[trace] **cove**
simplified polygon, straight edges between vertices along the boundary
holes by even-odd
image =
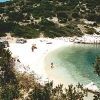
[[[100,89],[100,77],[95,73],[94,72],[93,64],[95,61],[96,56],[100,56],[100,45],[88,44],[73,44],[73,45],[66,47],[62,47],[48,54],[45,58],[45,69],[49,79],[56,81],[57,83],[61,83],[66,85],[71,84],[77,84],[78,82],[85,85],[89,84],[90,82],[94,82]],[[54,68],[51,69],[50,64],[52,61],[54,65]]]

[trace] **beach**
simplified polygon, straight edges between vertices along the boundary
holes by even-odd
[[[60,39],[56,38],[55,39],[47,38],[38,38],[36,39],[27,39],[27,43],[22,44],[20,43],[16,43],[16,41],[12,42],[10,42],[10,45],[9,50],[10,50],[12,54],[12,58],[13,57],[19,60],[20,62],[17,61],[16,64],[15,68],[19,71],[22,72],[30,72],[28,73],[34,72],[37,76],[41,77],[44,82],[47,78],[48,78],[46,72],[45,73],[44,63],[44,59],[46,55],[50,52],[63,46],[68,46],[74,43],[72,42],[68,42],[68,39],[66,38],[58,38]],[[33,53],[31,48],[33,43],[34,44],[35,44],[37,48],[35,49],[34,49]]]
[[[50,67],[51,65],[50,64],[54,62],[51,61],[47,67],[48,68],[45,68],[45,64],[46,60],[45,59],[47,55],[51,52],[56,50],[57,49],[58,51],[58,48],[66,47],[74,44],[75,43],[76,45],[76,40],[80,40],[80,38],[82,39],[81,40],[85,38],[86,41],[87,39],[89,43],[94,43],[95,37],[95,36],[92,35],[88,36],[90,35],[86,35],[82,37],[67,37],[53,38],[55,39],[47,38],[41,38],[31,39],[27,39],[27,42],[22,44],[20,43],[16,43],[16,38],[12,39],[9,43],[10,45],[9,50],[11,51],[12,55],[16,60],[15,65],[15,67],[18,71],[23,72],[32,73],[32,72],[41,79],[42,83],[43,82],[48,80],[48,75],[51,76],[49,75],[47,70],[50,70],[51,72],[51,67]],[[58,81],[55,77],[51,77],[53,78],[50,78],[50,80],[54,80],[57,86],[57,84],[59,84],[59,82],[58,82],[59,78],[58,77]],[[32,51],[32,47],[33,43],[36,47],[37,48],[33,50],[35,51]],[[68,72],[69,80],[68,78],[69,82],[71,81],[70,74],[67,70],[66,72]],[[98,35],[98,39],[96,35],[96,38],[98,40],[99,40],[99,36]],[[17,60],[18,58],[19,62]],[[87,44],[87,41],[86,42]]]
[[[61,83],[62,85],[63,83],[65,87],[69,85],[70,83],[74,84],[75,82],[74,80],[73,82],[73,77],[71,75],[70,71],[69,71],[65,69],[59,68],[54,68],[53,70],[53,67],[55,67],[55,61],[53,64],[52,60],[49,64],[49,66],[45,65],[46,59],[45,61],[46,55],[47,57],[49,53],[53,53],[52,52],[64,47],[68,47],[72,46],[77,43],[75,40],[79,40],[80,38],[81,37],[62,37],[58,38],[53,38],[55,39],[47,38],[41,38],[29,39],[25,39],[28,41],[25,43],[17,43],[16,40],[20,38],[13,38],[9,40],[8,38],[9,44],[10,45],[8,49],[11,51],[12,57],[16,59],[15,62],[15,69],[19,72],[24,73],[22,72],[30,73],[34,73],[34,74],[37,78],[40,83],[43,84],[46,82],[51,81],[53,80],[54,86],[55,86]],[[85,35],[85,39],[87,39],[89,43],[90,44],[94,43],[95,38],[96,36],[96,40],[99,41],[99,35],[93,36],[94,35],[88,36],[90,35]],[[65,83],[66,79],[64,79],[64,72],[67,74],[67,84]],[[61,75],[60,78],[56,75],[55,71],[59,74]],[[33,43],[35,46],[35,48],[32,52],[32,47]],[[82,38],[81,39],[84,39],[84,35]],[[50,66],[52,65],[52,69]],[[62,70],[64,70],[63,71],[59,71]],[[54,73],[51,72],[54,71]],[[89,81],[88,85],[90,83]],[[58,73],[61,72],[63,73]],[[87,41],[86,42],[87,44]]]

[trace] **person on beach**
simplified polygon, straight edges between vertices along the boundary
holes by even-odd
[[[34,49],[37,49],[36,44],[32,44],[32,47],[31,48],[33,53]]]
[[[32,53],[34,51],[34,47],[32,45],[31,50],[32,48]]]
[[[51,62],[51,68],[54,68],[53,62]]]
[[[19,59],[17,59],[17,62],[21,63]]]

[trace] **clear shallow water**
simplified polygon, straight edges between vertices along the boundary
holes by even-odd
[[[11,0],[0,0],[0,2],[4,2],[9,1]]]
[[[94,45],[86,44],[88,45],[80,44],[76,44],[68,47],[63,47],[52,52],[47,55],[45,59],[45,63],[46,67],[45,68],[48,75],[51,79],[55,77],[56,80],[60,81],[65,84],[75,84],[73,83],[77,84],[79,81],[80,83],[85,85],[91,83],[89,82],[94,82],[100,89],[100,77],[95,74],[94,71],[93,64],[95,61],[96,56],[99,55],[100,55],[100,45]],[[50,67],[50,63],[52,62],[54,63],[54,67],[52,70]]]

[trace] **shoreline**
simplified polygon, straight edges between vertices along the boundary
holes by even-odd
[[[16,62],[16,65],[15,68],[19,71],[23,73],[23,72],[32,73],[33,71],[34,75],[36,75],[36,77],[38,78],[38,81],[42,84],[44,84],[44,82],[50,81],[50,79],[48,79],[48,76],[45,69],[44,60],[46,56],[48,55],[48,53],[52,52],[53,51],[59,48],[60,48],[65,46],[70,46],[70,45],[74,44],[76,39],[77,40],[77,38],[80,38],[80,37],[60,37],[60,38],[54,38],[54,39],[51,39],[51,38],[36,38],[36,39],[27,39],[27,43],[21,44],[20,43],[17,43],[15,41],[13,42],[13,40],[16,40],[16,39],[14,39],[9,42],[10,45],[10,47],[8,48],[11,52],[12,53],[12,57],[16,58],[15,58],[20,60],[20,63]],[[36,44],[37,49],[34,50],[34,52],[32,52],[31,48],[33,43]],[[58,81],[57,80],[56,81],[54,80],[55,82],[54,82],[54,86],[58,85],[58,84],[60,84],[58,79]],[[94,39],[94,37],[91,36],[90,38],[88,34],[88,38],[87,38],[87,35],[86,36],[87,39],[91,39],[91,37]],[[98,40],[100,39],[99,37],[100,37],[98,34]],[[81,39],[85,39],[83,38],[85,36],[81,37]],[[74,41],[70,41],[72,38]],[[92,40],[92,43],[94,44]],[[97,38],[96,39],[97,39]],[[54,78],[53,78],[54,79]],[[52,79],[51,79],[52,80]]]
[[[83,52],[81,50],[83,49],[83,47],[86,48],[88,47],[88,48],[92,48],[92,46],[93,46],[93,49],[95,45],[93,45],[91,46],[91,44],[88,44],[86,45],[86,44],[85,45],[84,44],[81,45],[81,44],[74,44],[68,47],[60,48],[60,50],[58,50],[58,52],[56,50],[48,54],[46,57],[45,61],[46,60],[46,62],[45,62],[46,64],[45,64],[45,68],[47,73],[48,73],[48,76],[50,80],[54,80],[54,82],[63,84],[64,86],[68,86],[69,84],[77,85],[79,81],[80,84],[82,84],[85,86],[86,85],[89,84],[89,83],[94,82],[94,84],[96,84],[97,87],[100,88],[100,85],[99,85],[95,82],[95,80],[91,80],[91,79],[89,81],[88,76],[86,76],[83,74],[84,75],[83,78],[82,77],[80,77],[80,74],[73,74],[75,72],[75,73],[79,73],[74,70],[74,67],[72,67],[73,69],[69,70],[69,68],[66,68],[67,66],[74,66],[74,63],[71,64],[70,62],[67,63],[67,59],[65,59],[66,57],[63,56],[65,55],[69,57],[70,54],[71,54],[71,53],[69,53],[71,49],[73,50],[72,53],[74,55],[74,52],[73,51],[74,51],[74,49],[71,48],[71,49],[69,49],[69,51],[67,51],[68,48],[70,48],[70,47],[75,47],[76,48],[76,47],[79,47],[80,48],[80,50],[78,50],[78,51]],[[52,62],[54,62],[54,68],[52,69],[50,68],[50,62],[52,61]],[[65,53],[63,54],[63,50],[66,50],[64,52],[66,51],[67,53],[69,53],[69,54],[65,54]],[[76,57],[76,59],[79,59],[77,57],[80,57],[78,56]],[[76,77],[72,76],[75,75]],[[60,60],[62,60],[60,63]],[[60,67],[60,66],[63,66],[63,67]],[[78,79],[80,77],[80,80]],[[61,55],[63,55],[62,57]],[[99,47],[100,47],[100,44]],[[97,47],[96,47],[97,50]],[[75,50],[75,51],[77,51]],[[91,52],[91,50],[90,51]],[[79,54],[81,54],[79,53]],[[63,61],[65,61],[63,62]],[[85,66],[83,65],[83,66]],[[72,71],[70,72],[70,71]],[[75,80],[75,79],[77,79]],[[85,80],[83,81],[83,80]],[[56,84],[56,85],[58,85]],[[61,58],[60,58],[61,57]],[[62,59],[63,59],[63,60]],[[75,61],[74,62],[75,62]],[[65,62],[66,62],[66,63]],[[66,67],[65,67],[66,66]],[[72,72],[72,73],[71,73]],[[78,75],[79,75],[79,76]],[[77,77],[77,78],[76,78]],[[87,80],[88,79],[88,80]],[[93,91],[94,91],[94,90]]]
[[[45,71],[44,60],[46,56],[48,53],[53,51],[59,48],[64,46],[68,46],[74,43],[72,42],[68,42],[68,39],[66,38],[62,39],[61,37],[61,39],[57,38],[53,39],[49,38],[37,38],[35,39],[29,39],[28,38],[27,43],[22,44],[14,42],[15,43],[10,43],[9,51],[10,50],[12,54],[12,58],[13,57],[20,60],[20,63],[16,62],[16,67],[15,67],[18,71],[22,72],[26,72],[25,71],[29,73],[31,73],[33,71],[37,76],[38,77],[42,78],[40,80],[41,82],[46,81],[48,80],[47,73]],[[31,50],[31,47],[33,43],[36,44],[37,50],[36,48],[33,53]]]
[[[45,68],[44,62],[45,58],[48,54],[49,53],[59,48],[66,46],[68,46],[75,43],[75,44],[78,43],[74,41],[78,40],[76,41],[81,41],[83,38],[83,41],[86,37],[88,41],[89,38],[89,41],[93,39],[91,38],[95,39],[93,35],[85,35],[82,37],[63,37],[51,39],[52,38],[41,38],[31,39],[27,39],[27,43],[22,44],[18,43],[16,43],[16,38],[9,42],[10,45],[9,50],[10,50],[12,54],[12,58],[13,57],[20,60],[21,63],[16,62],[16,66],[15,67],[18,71],[22,72],[26,72],[29,73],[33,72],[36,76],[41,78],[41,82],[49,80],[48,79],[47,74]],[[35,51],[33,53],[31,49],[32,45],[32,44],[36,44],[37,49],[33,50]],[[92,42],[93,44],[94,39]],[[100,37],[99,34],[98,37]],[[14,42],[11,41],[15,40],[14,41]],[[98,39],[99,41],[99,38]]]

